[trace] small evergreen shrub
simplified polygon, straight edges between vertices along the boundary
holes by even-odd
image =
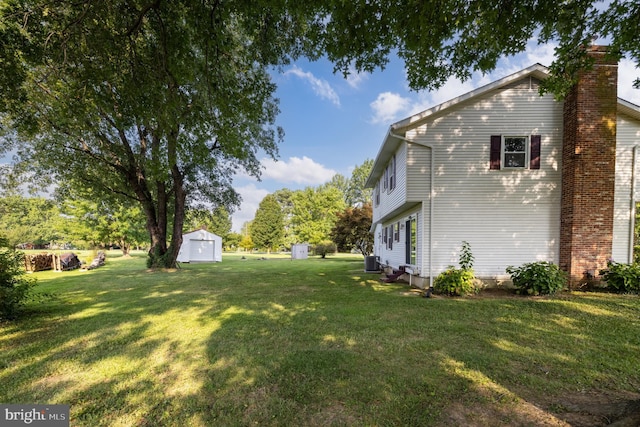
[[[600,270],[600,274],[605,282],[608,288],[613,291],[619,293],[636,293],[640,292],[640,263],[629,264],[617,263],[613,261],[609,261],[607,264],[607,269]]]
[[[452,266],[448,266],[447,270],[439,274],[434,281],[434,291],[438,293],[445,294],[451,296],[461,296],[475,293],[477,289],[474,283],[475,277],[473,270],[473,264],[474,260],[469,243],[463,240],[461,252],[459,256],[459,268]]]
[[[20,252],[18,252],[9,247],[5,239],[0,239],[0,319],[13,319],[17,317],[21,308],[32,296],[32,291],[37,282],[34,278],[25,276],[24,263],[24,255]]]
[[[556,265],[550,262],[544,261],[526,263],[519,267],[508,266],[505,271],[510,274],[514,285],[519,293],[531,295],[539,295],[552,294],[563,289],[567,283],[568,279],[567,273],[563,271]]]

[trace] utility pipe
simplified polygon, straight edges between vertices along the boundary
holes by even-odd
[[[635,194],[636,190],[636,186],[635,182],[636,176],[635,169],[636,171],[637,154],[637,150],[640,145],[635,145],[632,150],[631,191],[631,207],[630,211],[631,213],[630,222],[629,239],[628,262],[629,264],[633,264],[634,260],[634,249],[635,227],[636,205]]]
[[[430,211],[429,216],[429,287],[433,289],[433,270],[432,266],[433,262],[433,240],[434,218],[433,216],[434,212],[434,179],[435,175],[434,170],[435,160],[434,149],[432,145],[426,143],[410,140],[403,136],[393,133],[391,126],[388,132],[389,136],[414,144],[424,146],[430,149],[430,197],[429,201],[430,205],[429,210]]]

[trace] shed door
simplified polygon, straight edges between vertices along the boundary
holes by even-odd
[[[214,240],[190,240],[190,261],[214,261]]]

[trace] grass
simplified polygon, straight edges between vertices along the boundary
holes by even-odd
[[[639,296],[571,293],[550,297],[518,297],[420,298],[405,284],[383,284],[376,275],[364,274],[362,257],[344,256],[293,261],[273,255],[246,257],[225,254],[222,264],[185,264],[177,271],[147,271],[142,255],[128,259],[108,256],[106,265],[94,271],[38,272],[38,291],[55,293],[56,298],[29,308],[28,315],[18,322],[0,324],[0,403],[62,403],[71,405],[71,426],[182,426],[301,425],[310,426],[377,425],[563,425],[571,411],[569,396],[636,396],[640,389],[640,300]]]

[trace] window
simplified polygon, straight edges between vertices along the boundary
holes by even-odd
[[[388,168],[385,168],[384,173],[383,185],[383,189],[386,191],[388,190],[388,186],[389,178]]]
[[[394,241],[399,242],[400,240],[400,223],[399,221],[394,224]]]
[[[505,136],[502,146],[503,150],[502,157],[502,164],[507,168],[522,168],[526,167],[527,155],[528,138],[520,136]]]
[[[380,181],[378,181],[375,188],[375,206],[378,206],[380,203]]]
[[[541,135],[521,136],[512,136],[492,135],[490,145],[490,169],[497,170],[504,168],[512,169],[518,168],[540,169],[540,157]]]
[[[396,156],[394,155],[391,160],[387,168],[388,171],[389,181],[388,191],[390,192],[395,189],[396,185]]]

